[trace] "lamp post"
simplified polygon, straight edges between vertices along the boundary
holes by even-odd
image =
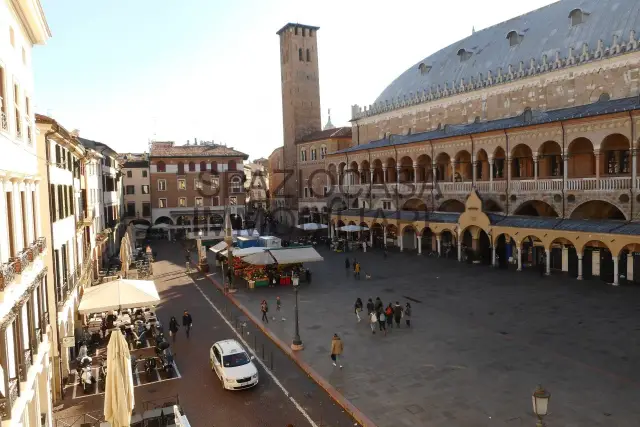
[[[298,295],[299,281],[299,277],[293,275],[292,280],[292,284],[294,288],[295,294],[295,332],[291,347],[292,350],[297,351],[302,350],[304,347],[299,334],[299,327],[298,304]]]
[[[548,411],[548,405],[550,398],[550,393],[546,390],[539,384],[532,394],[532,401],[534,414],[537,416],[538,420],[535,427],[544,427],[543,417],[547,415]]]

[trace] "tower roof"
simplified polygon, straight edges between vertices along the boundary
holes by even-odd
[[[335,128],[335,127],[331,121],[331,117],[330,108],[328,111],[328,120],[323,129],[324,130],[336,129]]]
[[[317,31],[320,27],[302,24],[296,23],[287,23],[287,24],[283,26],[280,30],[277,31],[276,35],[281,35],[282,33],[290,28],[295,28],[295,27],[308,29],[311,30]]]

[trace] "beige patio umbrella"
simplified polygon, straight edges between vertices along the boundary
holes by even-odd
[[[112,427],[121,427],[130,426],[131,416],[134,406],[134,390],[130,352],[125,338],[119,329],[112,330],[107,350],[107,372],[105,389],[104,408],[104,412],[105,420],[110,423]]]
[[[131,258],[131,247],[129,241],[129,237],[126,233],[121,240],[120,250],[121,270],[124,278],[126,277],[128,272]]]

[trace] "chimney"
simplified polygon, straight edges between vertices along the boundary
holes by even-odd
[[[186,145],[189,146],[190,144],[190,140],[187,140],[187,141]]]
[[[194,145],[198,145],[198,141],[197,138],[194,138]]]

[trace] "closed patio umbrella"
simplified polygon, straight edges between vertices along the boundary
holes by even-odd
[[[105,389],[104,406],[104,413],[105,419],[113,427],[121,427],[130,426],[131,416],[134,406],[134,388],[132,375],[131,358],[127,342],[123,335],[119,329],[114,329],[110,335],[110,339],[107,350],[107,373]]]

